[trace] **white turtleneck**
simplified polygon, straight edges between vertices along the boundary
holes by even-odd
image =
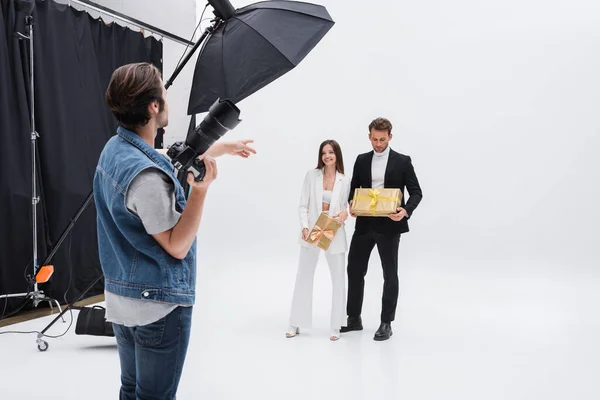
[[[372,168],[372,188],[384,188],[384,181],[385,173],[389,156],[390,149],[389,144],[384,151],[380,153],[373,151]]]

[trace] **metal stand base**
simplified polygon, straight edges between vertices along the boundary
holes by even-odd
[[[31,300],[35,308],[42,302],[48,302],[48,303],[52,312],[54,303],[62,314],[62,308],[57,300],[49,297],[45,295],[43,291],[37,289],[37,286],[32,292],[26,293],[11,294],[5,295],[0,295],[0,299],[7,298],[5,299],[12,298],[26,298]],[[62,318],[63,322],[66,322],[64,318]]]
[[[52,312],[54,310],[53,303],[55,304],[59,310],[60,314],[53,322],[53,323],[58,320],[58,318],[62,319],[62,323],[67,323],[63,316],[66,310],[63,312],[61,305],[57,300],[47,296],[42,291],[38,289],[36,283],[34,290],[28,293],[11,294],[5,295],[0,295],[0,299],[17,298],[25,298],[30,299],[36,308],[41,302],[48,302],[48,303]],[[36,341],[39,351],[46,351],[48,348],[48,343],[42,339],[44,333],[38,333]]]

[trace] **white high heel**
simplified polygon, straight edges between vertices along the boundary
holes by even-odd
[[[335,330],[335,329],[331,331],[330,338],[331,341],[335,341],[339,340],[340,336],[340,330]]]
[[[287,338],[291,338],[295,336],[300,333],[299,330],[299,328],[297,327],[290,326],[288,329],[287,333],[286,331],[286,336]]]

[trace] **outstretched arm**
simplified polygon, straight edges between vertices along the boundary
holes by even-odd
[[[248,158],[252,154],[256,154],[256,150],[248,145],[248,143],[253,143],[253,140],[239,140],[241,141],[229,142],[216,142],[204,153],[213,158],[216,158],[226,154],[232,155],[236,155],[240,156],[244,158]]]
[[[232,155],[236,155],[240,156],[244,158],[248,158],[252,154],[256,154],[256,150],[248,145],[248,143],[253,143],[253,140],[239,140],[241,141],[229,142],[215,142],[204,154],[212,158],[216,158],[226,154]],[[167,155],[168,149],[157,149],[155,150],[162,154]]]

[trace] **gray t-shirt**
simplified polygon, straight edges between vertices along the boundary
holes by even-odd
[[[126,205],[129,210],[140,218],[148,234],[155,234],[166,231],[174,227],[180,218],[180,213],[176,211],[176,202],[173,182],[164,172],[156,168],[151,168],[140,172],[136,178],[132,181],[125,196]]]
[[[173,182],[165,173],[157,168],[151,168],[141,172],[131,183],[125,195],[126,206],[129,210],[140,218],[148,234],[155,234],[166,231],[174,227],[179,220],[181,214],[175,209],[176,202]],[[140,326],[149,324],[162,318],[175,309],[180,304],[167,303],[137,299],[121,296],[105,291],[106,313],[107,321],[127,326]]]

